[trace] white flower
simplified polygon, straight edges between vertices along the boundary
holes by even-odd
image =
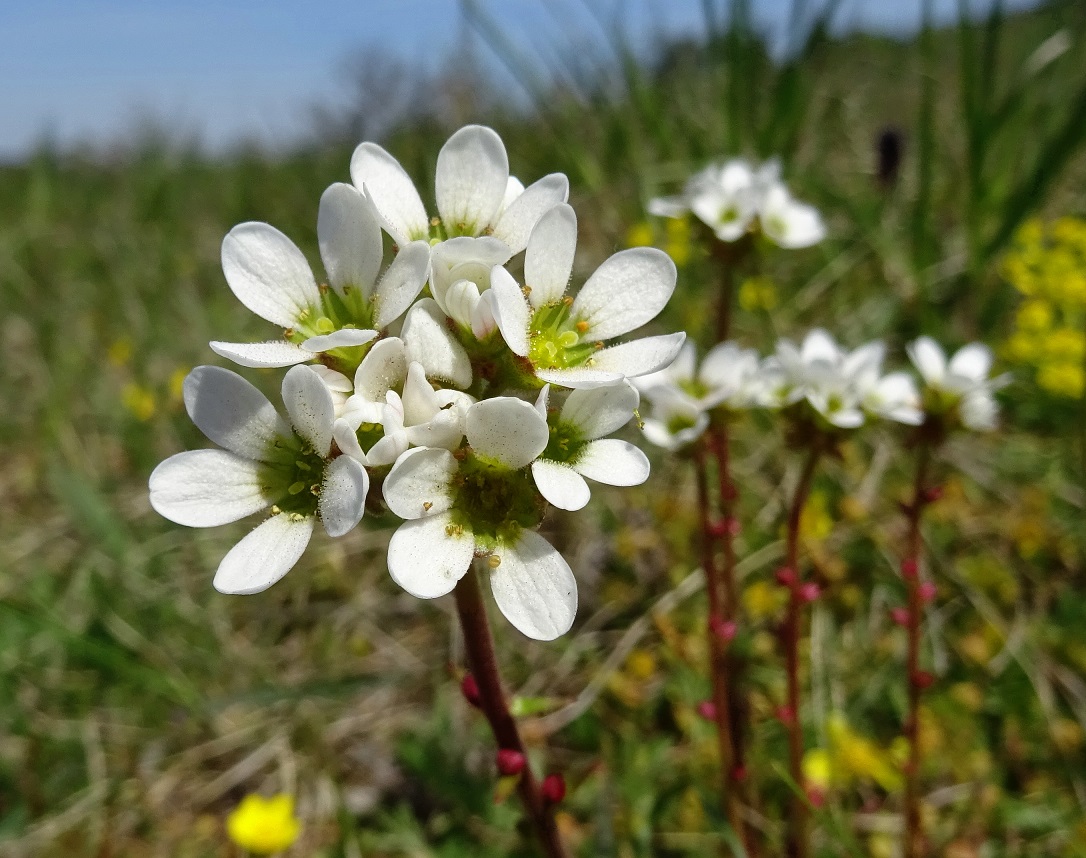
[[[783,248],[800,248],[812,246],[825,238],[825,227],[816,209],[794,199],[780,178],[779,163],[775,158],[756,168],[743,159],[732,159],[719,166],[711,166],[690,177],[681,195],[653,199],[648,206],[649,213],[660,216],[681,217],[691,212],[713,230],[721,241],[734,242],[746,235],[757,222],[765,236]]]
[[[617,253],[604,262],[588,280],[574,299],[565,295],[576,247],[577,217],[568,205],[560,204],[545,214],[531,232],[524,260],[524,291],[506,270],[497,265],[491,274],[494,316],[505,342],[516,355],[526,359],[538,380],[572,388],[598,387],[657,371],[674,360],[686,335],[681,333],[643,338],[605,348],[603,343],[646,324],[662,310],[675,289],[677,273],[673,262],[664,252],[651,248],[635,248]]]
[[[407,310],[427,282],[430,247],[424,241],[405,243],[385,273],[378,280],[383,258],[381,230],[362,195],[353,187],[338,182],[327,189],[321,199],[318,220],[318,239],[330,286],[319,287],[303,254],[283,233],[266,223],[248,222],[234,227],[222,242],[222,265],[228,284],[240,301],[257,315],[284,328],[284,339],[260,343],[211,342],[212,350],[246,367],[279,367],[301,363],[321,357],[343,371],[352,372],[364,355],[366,345]]]
[[[994,360],[990,348],[980,343],[970,343],[958,350],[948,361],[942,347],[930,337],[922,336],[907,347],[910,359],[920,374],[924,383],[923,402],[925,413],[931,415],[955,415],[967,429],[986,431],[996,428],[998,408],[992,393],[1009,382],[1009,376],[988,377]]]
[[[505,245],[508,258],[524,249],[531,229],[546,210],[568,198],[568,179],[562,174],[549,174],[525,189],[517,179],[510,177],[507,153],[499,135],[490,128],[471,124],[455,132],[443,146],[437,159],[435,189],[439,219],[430,219],[411,179],[396,159],[375,143],[361,143],[352,156],[350,169],[353,183],[368,198],[386,230],[401,247],[412,241],[441,241],[461,236],[474,237],[488,235]]]
[[[872,415],[908,425],[920,425],[923,421],[919,392],[912,377],[905,372],[893,372],[882,376],[882,364],[885,354],[885,345],[877,340],[855,349],[845,360],[845,371],[851,381],[863,410]]]
[[[699,369],[696,360],[696,350],[692,342],[685,343],[677,358],[665,369],[633,380],[634,385],[653,403],[666,389],[666,397],[686,398],[695,409],[706,411],[722,406],[733,411],[748,408],[756,404],[761,392],[760,360],[756,351],[743,348],[729,340],[710,349]]]
[[[576,582],[568,565],[556,550],[534,530],[541,521],[546,504],[534,485],[530,466],[546,448],[550,437],[547,422],[531,404],[511,397],[498,397],[471,405],[465,423],[467,446],[455,454],[446,449],[419,447],[408,450],[397,461],[383,483],[384,498],[390,509],[406,521],[396,531],[389,545],[388,566],[394,581],[418,598],[433,598],[449,593],[467,571],[474,556],[488,556],[493,594],[500,611],[524,634],[538,640],[552,640],[570,629],[577,607]]]
[[[852,354],[840,347],[831,335],[821,329],[812,329],[799,347],[787,339],[779,340],[774,354],[763,367],[763,404],[772,407],[784,407],[803,400],[814,412],[832,426],[842,429],[855,429],[864,423],[864,415],[860,393],[853,379],[854,372],[867,364],[872,356],[870,347],[862,347]]]
[[[693,443],[705,432],[709,424],[709,414],[689,397],[682,394],[676,387],[660,387],[655,390],[650,402],[650,413],[643,420],[642,430],[647,439],[654,444],[668,450],[674,451]]]
[[[259,592],[274,584],[295,565],[309,541],[318,518],[330,536],[341,536],[355,527],[362,517],[369,484],[368,472],[353,458],[332,453],[334,409],[332,398],[319,375],[307,366],[295,366],[285,376],[281,392],[291,422],[285,421],[263,394],[237,374],[219,367],[201,366],[191,372],[184,384],[184,400],[191,419],[209,439],[224,448],[183,452],[167,459],[154,470],[149,481],[151,506],[166,518],[186,526],[205,527],[230,523],[271,506],[272,515],[240,541],[220,562],[213,585],[223,593],[244,594]]]
[[[590,500],[590,489],[585,478],[613,486],[641,485],[648,477],[650,468],[648,459],[640,449],[624,440],[604,438],[629,422],[639,403],[639,394],[627,381],[614,386],[572,391],[561,408],[548,413],[549,384],[543,387],[535,406],[549,425],[550,438],[546,448],[530,467],[540,493],[554,506],[567,510],[580,510]]]

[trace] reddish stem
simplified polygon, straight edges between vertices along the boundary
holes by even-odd
[[[922,440],[918,451],[912,498],[906,509],[908,528],[906,555],[902,568],[909,571],[904,575],[907,591],[907,654],[906,675],[908,699],[908,712],[904,729],[909,748],[909,758],[905,773],[905,797],[904,858],[920,858],[923,839],[919,801],[919,775],[921,763],[921,750],[918,738],[920,697],[923,689],[920,680],[919,655],[924,598],[921,592],[920,560],[922,551],[921,528],[922,513],[931,498],[925,486],[930,455],[930,447]]]
[[[699,443],[694,450],[697,499],[701,537],[702,564],[705,572],[709,614],[707,626],[707,637],[710,655],[710,673],[714,708],[713,717],[716,727],[721,769],[723,810],[737,836],[742,838],[743,830],[733,750],[732,729],[731,725],[726,644],[718,630],[726,620],[722,606],[720,574],[716,564],[715,537],[713,532],[706,456],[703,445]]]
[[[805,858],[809,855],[807,831],[808,825],[808,805],[803,795],[804,779],[802,770],[803,744],[800,685],[799,646],[802,621],[801,611],[806,602],[803,593],[803,582],[798,563],[800,527],[802,512],[810,491],[820,451],[815,446],[808,454],[790,505],[787,524],[786,565],[792,572],[789,583],[789,599],[783,632],[787,680],[787,716],[784,720],[788,733],[789,757],[789,771],[798,793],[791,797],[788,831],[787,854],[790,858]]]
[[[478,685],[480,704],[500,749],[515,751],[526,754],[516,723],[509,710],[504,692],[483,597],[475,569],[471,568],[457,584],[454,593],[463,634],[468,664]],[[548,858],[568,858],[561,840],[551,810],[542,794],[530,765],[526,765],[519,778],[518,792],[535,829],[540,843]]]

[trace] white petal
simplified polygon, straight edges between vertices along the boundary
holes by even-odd
[[[674,218],[680,218],[689,213],[690,209],[686,197],[681,196],[660,197],[651,199],[647,206],[647,210],[651,215]]]
[[[840,428],[851,429],[857,428],[863,425],[864,421],[864,415],[862,411],[856,408],[843,408],[828,414],[822,413],[831,424]]]
[[[315,519],[311,516],[297,516],[287,513],[280,513],[269,518],[248,534],[232,548],[220,563],[213,582],[215,589],[226,594],[251,594],[263,591],[279,580],[295,565],[307,546],[312,535]]]
[[[488,289],[481,294],[480,299],[473,310],[470,322],[471,330],[478,340],[484,340],[497,329],[497,324],[494,309],[494,295],[491,289]]]
[[[489,288],[491,271],[495,265],[504,265],[513,255],[506,244],[493,236],[482,236],[478,237],[458,236],[439,243],[433,249],[431,255],[430,284],[432,296],[448,315],[445,299],[446,292],[456,281],[467,280],[473,282],[481,292]]]
[[[991,369],[993,360],[992,353],[988,347],[980,343],[970,343],[957,351],[950,360],[948,368],[950,373],[977,382],[984,381]]]
[[[320,253],[331,285],[342,293],[345,286],[359,289],[368,299],[382,262],[383,250],[381,231],[370,206],[357,188],[343,183],[335,183],[326,190],[321,198],[318,216],[318,234]]]
[[[627,486],[640,485],[648,478],[650,471],[650,464],[644,453],[634,445],[620,439],[603,439],[588,443],[572,467],[583,476],[604,484],[618,486]]]
[[[497,552],[501,564],[491,573],[491,584],[495,601],[503,614],[517,629],[530,638],[546,641],[555,639],[569,630],[575,617],[577,608],[577,584],[572,572],[563,558],[544,538],[534,531],[524,530],[515,544]]]
[[[801,356],[803,361],[808,364],[818,361],[823,361],[830,364],[836,364],[842,359],[842,351],[832,336],[823,329],[815,328],[808,332],[804,339],[801,349]]]
[[[540,218],[529,238],[524,263],[524,273],[525,283],[531,290],[528,296],[531,305],[537,309],[561,298],[565,293],[572,269],[576,250],[577,234],[577,220],[574,210],[565,203],[555,206]]]
[[[927,384],[939,384],[943,379],[946,373],[946,361],[945,354],[940,346],[932,338],[925,336],[921,336],[907,347],[908,356]]]
[[[685,339],[685,333],[678,333],[642,338],[603,349],[595,354],[593,369],[603,372],[617,372],[628,378],[647,374],[668,366],[678,354]]]
[[[561,420],[575,424],[587,439],[596,439],[610,434],[625,425],[632,417],[638,406],[640,397],[636,389],[626,381],[612,386],[592,389],[574,390],[569,396],[561,411]]]
[[[496,265],[491,274],[491,286],[490,293],[493,297],[493,307],[496,322],[506,343],[513,352],[522,357],[527,357],[529,349],[528,329],[530,322],[530,307],[521,290],[511,275],[502,267]]]
[[[227,283],[243,305],[260,317],[286,328],[292,327],[305,312],[318,305],[320,301],[318,288],[304,255],[283,233],[266,223],[248,222],[234,227],[225,237],[222,247],[222,264]]]
[[[994,399],[985,392],[971,392],[965,396],[959,406],[960,413],[963,425],[970,429],[977,431],[990,431],[997,427],[998,407]]]
[[[216,526],[239,520],[268,506],[269,502],[261,489],[260,466],[254,461],[223,450],[197,450],[177,454],[160,463],[151,474],[149,482],[151,506],[161,515],[176,523],[192,527]]]
[[[386,429],[387,434],[376,442],[367,454],[368,462],[371,467],[378,467],[393,464],[407,451],[410,445],[406,432],[401,427],[390,431]]]
[[[209,344],[214,352],[242,366],[258,368],[286,367],[314,359],[313,353],[284,340],[256,343],[236,343],[213,341]]]
[[[507,181],[506,190],[503,199],[501,209],[503,213],[525,190],[523,183],[516,176],[510,176]]]
[[[293,437],[291,429],[263,394],[242,377],[228,370],[210,366],[201,366],[194,369],[184,381],[183,395],[187,411],[196,426],[212,441],[224,448],[246,458],[262,461],[267,460],[278,439]]]
[[[796,200],[780,185],[774,185],[767,193],[760,219],[763,231],[770,239],[783,248],[796,249],[813,246],[825,238],[826,229],[819,213],[814,207]]]
[[[410,306],[421,291],[427,279],[430,256],[430,246],[424,241],[416,241],[401,247],[397,255],[377,285],[374,294],[376,309],[375,324],[377,328],[382,329],[401,316]]]
[[[356,149],[351,159],[350,170],[353,184],[368,197],[389,234],[402,246],[413,240],[429,238],[429,224],[424,207],[412,180],[396,159],[381,147],[373,143],[362,143]]]
[[[517,469],[526,466],[539,456],[546,447],[549,439],[549,430],[546,420],[540,416],[532,404],[512,397],[497,397],[474,404],[467,412],[466,427],[467,441],[479,456],[499,462],[509,468]]]
[[[446,324],[446,317],[432,298],[424,298],[416,303],[406,315],[400,336],[405,343],[408,361],[417,361],[422,364],[428,377],[446,382],[456,387],[468,387],[472,382],[471,363],[463,347],[453,336]]]
[[[458,280],[446,292],[444,296],[444,311],[459,324],[465,326],[470,326],[473,314],[480,299],[480,294],[478,286],[470,280]]]
[[[491,129],[483,126],[469,125],[454,133],[441,149],[437,160],[435,186],[437,207],[449,234],[478,234],[495,219],[504,198],[509,176],[508,157],[500,137]]]
[[[369,477],[364,467],[352,457],[345,455],[337,458],[326,467],[318,503],[318,512],[323,525],[329,536],[336,537],[344,535],[356,526],[363,516],[369,485]]]
[[[312,353],[317,353],[339,348],[359,346],[370,342],[378,336],[378,331],[369,329],[345,328],[333,332],[308,338],[302,344],[303,349]]]
[[[417,362],[412,362],[409,367],[407,377],[404,383],[402,399],[404,425],[411,426],[421,424],[433,418],[440,408],[434,389],[426,378],[424,370],[421,364]]]
[[[559,173],[554,173],[540,179],[525,190],[503,210],[494,228],[493,235],[504,242],[511,250],[514,255],[522,251],[528,242],[530,234],[541,217],[554,206],[567,201],[569,185],[566,175]]]
[[[364,465],[368,463],[368,458],[358,442],[356,431],[346,419],[337,419],[333,425],[333,437],[339,449],[344,455],[352,458]]]
[[[389,544],[387,560],[390,574],[394,581],[406,591],[417,598],[432,599],[449,593],[470,567],[475,549],[474,537],[470,531],[459,531],[452,524],[448,513],[405,522],[394,533]]]
[[[419,447],[408,450],[399,457],[386,477],[383,487],[384,499],[389,508],[401,518],[410,519],[436,515],[447,511],[451,505],[450,483],[458,468],[456,460],[448,450]]]
[[[588,280],[578,294],[571,309],[571,317],[589,323],[590,329],[586,337],[599,340],[605,340],[631,331],[650,321],[663,309],[675,289],[677,273],[674,263],[666,253],[654,248],[633,248],[615,254],[605,261]]]
[[[354,388],[351,379],[342,373],[331,369],[321,364],[313,364],[309,367],[319,375],[322,381],[333,395],[333,399],[336,399],[335,394],[350,394]]]
[[[298,435],[310,444],[318,456],[326,457],[330,451],[334,418],[334,404],[330,393],[318,374],[307,366],[296,366],[287,372],[282,385],[282,397],[292,424]]]
[[[400,386],[406,377],[407,369],[407,360],[405,346],[402,339],[390,336],[375,343],[356,370],[354,380],[354,392],[357,397],[367,402],[384,402],[386,393],[392,388]],[[373,422],[371,419],[363,422]]]
[[[408,427],[405,431],[406,436],[411,445],[429,447],[438,447],[453,451],[458,448],[464,435],[464,421],[460,414],[454,409],[447,409],[438,412],[431,420],[421,424]]]
[[[590,489],[583,477],[566,464],[540,459],[532,463],[532,472],[535,483],[539,491],[548,502],[561,509],[572,511],[581,510],[590,500]]]
[[[579,367],[571,369],[541,369],[536,371],[536,378],[563,388],[588,389],[613,385],[623,380],[625,376],[621,371],[603,370],[598,368]]]
[[[534,404],[537,411],[544,420],[547,419],[549,396],[550,388],[550,384],[545,384],[541,389]]]

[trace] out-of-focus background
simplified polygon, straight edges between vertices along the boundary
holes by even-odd
[[[884,336],[902,366],[904,342],[924,332],[950,345],[981,339],[1015,380],[1002,394],[1001,431],[948,446],[939,463],[945,498],[931,510],[927,545],[939,593],[925,630],[925,660],[937,677],[922,714],[924,815],[936,855],[1059,856],[1086,853],[1086,408],[1086,8],[1081,2],[628,2],[561,0],[232,4],[49,1],[0,7],[0,621],[0,854],[16,856],[231,856],[223,820],[246,793],[291,793],[304,827],[291,856],[527,855],[515,802],[495,804],[489,737],[456,688],[460,652],[448,599],[423,604],[396,588],[383,565],[389,522],[371,516],[342,541],[319,540],[291,575],[261,596],[224,598],[209,583],[217,561],[247,525],[194,532],[159,519],[147,506],[146,477],[161,458],[207,444],[184,415],[179,385],[193,365],[218,362],[207,340],[262,338],[268,331],[231,296],[218,265],[220,240],[236,222],[266,220],[290,235],[316,264],[316,203],[327,184],[346,180],[353,146],[374,139],[394,153],[428,195],[437,148],[460,124],[483,121],[500,131],[518,177],[566,171],[580,225],[579,277],[620,247],[653,243],[670,252],[681,270],[678,293],[659,324],[710,344],[705,300],[713,269],[689,223],[647,218],[645,204],[714,159],[780,157],[791,190],[823,211],[830,238],[810,251],[776,251],[738,291],[734,336],[765,354],[777,338],[823,325],[849,345]],[[502,662],[525,711],[524,731],[571,787],[559,819],[566,838],[584,856],[711,855],[719,846],[713,730],[695,712],[708,693],[690,478],[684,465],[654,451],[655,474],[642,490],[596,490],[589,510],[547,520],[581,584],[580,618],[569,636],[542,646],[495,622]],[[826,797],[816,814],[818,855],[894,855],[902,785],[903,633],[888,617],[903,596],[897,574],[910,460],[895,430],[875,427],[855,440],[816,483],[803,540],[824,595],[812,608],[810,770]],[[781,555],[782,488],[796,473],[770,416],[760,415],[736,432],[745,624],[736,643],[751,662],[752,776],[765,794],[780,799],[782,673],[773,632],[783,606],[771,572]],[[246,375],[271,392],[279,374],[252,370]]]

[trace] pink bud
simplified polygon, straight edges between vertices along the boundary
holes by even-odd
[[[724,536],[727,531],[727,519],[722,519],[711,522],[708,526],[708,533],[714,538],[720,538]]]
[[[911,580],[916,578],[918,571],[918,566],[917,561],[913,558],[906,558],[901,561],[900,569],[902,576],[907,580]]]
[[[553,773],[546,776],[541,785],[541,790],[544,800],[550,804],[556,804],[562,801],[566,793],[566,785],[563,776],[558,773]]]
[[[481,702],[480,691],[477,682],[471,673],[464,675],[461,681],[461,690],[463,695],[467,702],[476,708],[481,708]]]
[[[934,600],[937,594],[937,587],[933,581],[922,581],[918,587],[918,593],[921,599],[925,602],[930,602]]]
[[[939,500],[943,497],[943,488],[940,486],[931,486],[923,492],[923,498],[926,503],[933,503]]]
[[[785,705],[777,708],[776,711],[776,716],[784,725],[789,726],[793,724],[795,720],[794,712],[790,706]]]
[[[911,680],[914,686],[921,690],[927,689],[934,683],[935,679],[934,675],[926,671],[917,671],[912,675]]]
[[[909,621],[909,613],[907,609],[903,607],[895,607],[890,610],[890,615],[893,622],[897,625],[904,627],[908,625]]]
[[[725,642],[729,642],[735,638],[737,631],[737,626],[735,622],[724,620],[718,617],[714,617],[710,619],[709,626],[711,632]]]
[[[526,765],[526,757],[522,752],[510,749],[499,749],[496,756],[497,767],[500,774],[504,776],[515,776],[520,774],[524,769]]]
[[[739,535],[741,531],[741,525],[738,519],[734,517],[728,517],[724,521],[728,534],[734,537]]]
[[[708,721],[715,720],[717,712],[716,707],[714,702],[710,700],[705,700],[698,703],[696,708],[699,716]]]
[[[815,786],[807,786],[805,791],[809,802],[814,808],[820,808],[825,804],[826,796],[822,790]]]
[[[808,582],[801,585],[800,590],[800,597],[807,602],[813,602],[818,599],[821,593],[819,585],[813,582]]]
[[[795,571],[789,567],[786,566],[778,568],[775,572],[775,578],[778,584],[784,587],[791,587],[795,582],[796,578]]]

